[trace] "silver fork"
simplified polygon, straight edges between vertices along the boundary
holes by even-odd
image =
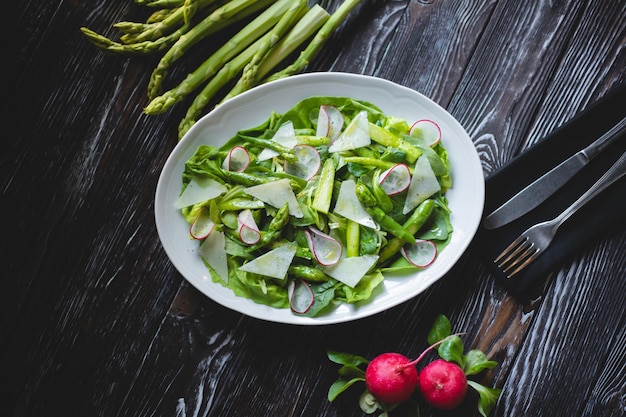
[[[506,248],[502,252],[494,261],[506,276],[510,278],[525,268],[545,251],[552,241],[558,229],[570,216],[610,185],[626,174],[626,151],[605,174],[585,193],[554,219],[536,224],[525,231]]]

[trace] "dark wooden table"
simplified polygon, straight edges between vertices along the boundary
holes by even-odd
[[[493,416],[626,416],[626,227],[617,224],[614,233],[593,241],[541,280],[532,298],[521,302],[495,282],[474,244],[448,274],[418,297],[378,315],[345,324],[299,327],[257,320],[219,306],[189,285],[172,265],[161,247],[154,223],[154,193],[161,168],[177,142],[176,131],[184,106],[160,116],[143,115],[147,82],[156,57],[131,58],[103,53],[85,40],[78,27],[85,26],[110,35],[112,22],[145,18],[143,10],[129,0],[39,1],[4,2],[5,68],[1,113],[5,131],[0,161],[0,188],[4,218],[0,250],[4,266],[1,281],[3,304],[0,332],[1,415],[16,416],[360,416],[357,387],[330,404],[325,396],[339,369],[325,357],[329,348],[371,357],[389,350],[413,356],[420,352],[433,318],[443,312],[464,332],[467,346],[482,349],[500,365],[480,378],[484,384],[504,388]],[[437,0],[411,1],[363,1],[306,71],[340,71],[373,75],[413,88],[445,107],[467,129],[479,152],[486,177],[582,111],[626,83],[626,3],[622,0],[588,1]],[[424,407],[421,415],[477,415],[474,395],[454,414],[437,414]],[[324,2],[330,11],[340,2]]]

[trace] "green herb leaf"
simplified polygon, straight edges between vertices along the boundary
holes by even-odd
[[[438,352],[441,358],[447,361],[451,362],[455,362],[462,368],[464,368],[465,361],[464,352],[464,346],[462,341],[459,336],[452,336],[443,342],[438,348]]]
[[[340,379],[334,382],[329,389],[328,396],[328,400],[331,402],[338,397],[337,396],[343,392],[355,383],[360,381],[364,381],[364,378],[352,378],[354,379],[346,380]]]
[[[447,337],[451,334],[451,324],[449,320],[446,316],[441,314],[437,316],[429,333],[427,337],[427,340],[430,345],[434,344]]]
[[[352,366],[357,367],[361,365],[368,364],[369,360],[361,356],[331,350],[327,350],[327,356],[331,361],[341,365]]]
[[[475,389],[479,393],[480,399],[478,406],[478,410],[482,416],[487,417],[493,408],[496,404],[498,400],[502,390],[497,388],[489,388],[482,385],[477,382],[468,380],[468,385]]]
[[[338,373],[343,377],[351,378],[360,377],[364,377],[365,373],[362,369],[357,367],[358,366],[350,365],[345,365],[339,369]]]
[[[488,360],[487,356],[480,350],[470,350],[467,354],[465,358],[465,364],[464,371],[466,375],[474,375],[479,373],[485,369],[489,369],[494,368],[498,364],[497,362]]]

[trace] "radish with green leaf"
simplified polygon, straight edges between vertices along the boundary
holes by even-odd
[[[446,338],[433,344],[423,351],[417,359],[411,360],[405,356],[398,353],[383,353],[372,360],[368,365],[365,372],[365,383],[368,390],[375,398],[385,404],[397,404],[408,400],[415,390],[418,385],[419,378],[416,366],[425,356],[428,352],[444,342]]]
[[[329,401],[334,401],[339,395],[358,382],[365,382],[366,390],[361,397],[359,404],[364,413],[372,414],[379,409],[387,413],[402,403],[415,400],[418,392],[431,407],[442,410],[452,410],[458,407],[465,399],[469,386],[479,393],[478,410],[482,416],[487,417],[501,394],[501,389],[489,388],[467,378],[496,366],[496,362],[488,360],[485,354],[478,350],[470,350],[466,354],[459,333],[451,335],[451,324],[445,315],[438,315],[427,338],[430,345],[417,359],[411,360],[399,353],[388,352],[381,354],[370,361],[361,356],[334,351],[327,351],[328,359],[343,366],[339,371],[340,378],[331,385],[328,394]],[[425,357],[428,352],[436,348],[441,358],[426,364],[420,372],[416,367]],[[361,367],[366,366],[365,372]]]

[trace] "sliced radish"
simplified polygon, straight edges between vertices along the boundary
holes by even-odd
[[[439,125],[435,122],[431,120],[427,119],[423,119],[415,122],[411,127],[409,133],[410,135],[415,137],[422,138],[429,146],[433,146],[438,143],[441,139],[442,134]]]
[[[275,278],[279,279],[283,279],[286,277],[288,269],[296,253],[297,245],[292,243],[288,243],[272,250],[246,263],[237,269],[239,270]]]
[[[279,209],[287,203],[289,206],[289,214],[298,218],[302,218],[304,215],[291,186],[288,179],[282,179],[245,188],[244,191],[248,194],[274,207]]]
[[[336,107],[327,105],[321,105],[318,117],[316,135],[318,136],[330,138],[330,143],[332,143],[339,135],[343,126],[344,118],[341,112]]]
[[[309,145],[298,145],[293,148],[297,161],[295,162],[291,162],[285,161],[285,172],[303,179],[308,180],[314,177],[319,172],[321,165],[321,158],[317,149]]]
[[[288,291],[289,293],[290,307],[292,311],[298,314],[305,314],[311,307],[314,303],[315,297],[310,285],[304,280],[299,279],[291,282]]]
[[[215,230],[204,240],[199,249],[199,253],[213,269],[222,280],[228,283],[228,266],[226,248],[225,250],[226,240],[223,231]]]
[[[393,195],[398,194],[408,189],[411,179],[410,171],[407,165],[403,164],[397,164],[383,172],[380,178],[380,184],[387,195]]]
[[[426,156],[422,155],[417,159],[416,163],[411,181],[403,209],[403,214],[408,214],[423,201],[440,190],[440,185]]]
[[[306,234],[310,249],[319,264],[326,266],[333,265],[338,262],[342,255],[343,247],[339,241],[313,227],[309,227],[309,229],[305,232]]]
[[[434,242],[427,240],[417,240],[415,244],[410,244],[404,245],[401,249],[402,255],[412,264],[417,267],[422,268],[430,266],[437,256],[437,248]]]
[[[238,230],[239,236],[242,242],[246,244],[251,245],[257,243],[260,239],[261,235],[258,227],[250,209],[245,209],[240,212],[238,216]]]
[[[179,209],[210,200],[218,196],[227,191],[227,187],[224,185],[210,178],[203,178],[194,176],[188,184],[187,186],[175,203],[175,208]]]
[[[375,221],[367,212],[359,200],[356,194],[356,184],[354,180],[344,180],[341,185],[337,198],[337,201],[334,209],[334,213],[360,224],[373,229],[377,229],[379,228]]]
[[[369,254],[355,257],[350,257],[342,258],[339,262],[332,266],[320,267],[320,269],[328,275],[351,287],[355,287],[365,275],[376,263],[378,259],[378,256]]]
[[[287,148],[291,149],[298,143],[292,121],[288,121],[281,125],[271,139],[272,140]],[[269,148],[266,148],[262,150],[257,159],[258,161],[262,161],[273,158],[275,156],[279,155],[279,153]]]
[[[241,146],[234,146],[229,152],[227,156],[224,160],[222,166],[223,169],[230,171],[242,172],[249,166],[250,160],[250,156],[248,150]]]
[[[190,227],[190,234],[194,239],[198,240],[202,240],[206,238],[213,230],[216,224],[211,220],[209,210],[204,207],[202,207]]]
[[[333,141],[329,148],[329,152],[337,152],[355,149],[369,145],[371,141],[369,134],[369,123],[366,111],[360,111],[346,127],[343,133],[337,137],[337,139]]]

